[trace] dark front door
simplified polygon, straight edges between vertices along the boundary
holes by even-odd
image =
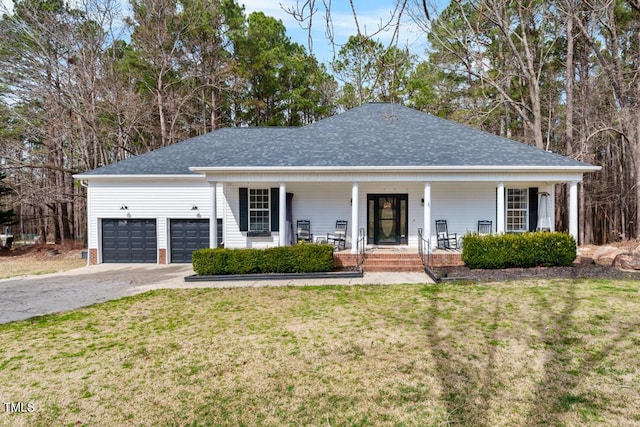
[[[408,194],[368,194],[367,198],[368,204],[368,244],[389,245],[408,244],[407,234],[408,212],[407,206],[408,200]]]

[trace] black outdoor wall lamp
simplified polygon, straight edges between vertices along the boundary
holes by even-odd
[[[122,204],[122,207],[121,205],[120,210],[128,210],[128,206],[124,204]]]

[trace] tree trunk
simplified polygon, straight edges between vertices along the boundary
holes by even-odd
[[[168,145],[168,140],[166,123],[164,107],[164,102],[162,92],[163,83],[162,82],[162,73],[160,73],[157,78],[156,97],[157,106],[158,110],[158,117],[160,128],[161,144],[162,148]]]
[[[40,205],[35,211],[37,216],[38,226],[38,233],[40,242],[44,244],[47,242],[47,224],[46,217],[44,213],[44,208]]]

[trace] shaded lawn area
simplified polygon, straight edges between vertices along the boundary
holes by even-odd
[[[405,425],[569,425],[640,425],[639,347],[640,343],[640,283],[628,281],[579,281],[559,280],[479,284],[261,288],[156,291],[67,313],[0,326],[0,401],[35,403],[35,413],[8,414],[0,407],[0,424],[5,425]]]

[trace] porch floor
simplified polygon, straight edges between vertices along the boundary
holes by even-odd
[[[419,254],[418,248],[414,247],[400,246],[367,246],[365,250],[365,254],[381,253],[388,254],[400,253],[413,254]],[[462,249],[453,250],[433,249],[431,254],[462,254]],[[334,251],[334,254],[351,254],[351,248],[345,248],[347,249],[338,250]]]

